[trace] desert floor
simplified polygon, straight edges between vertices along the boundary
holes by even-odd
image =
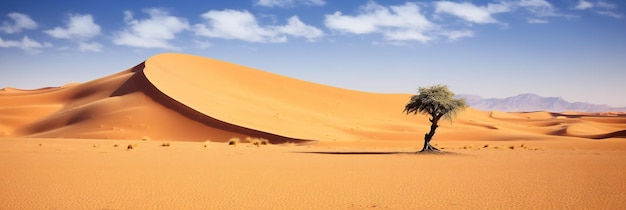
[[[618,209],[626,206],[626,142],[621,139],[594,140],[574,139],[562,139],[534,141],[454,141],[432,142],[445,149],[445,154],[414,154],[422,142],[416,141],[379,142],[326,142],[304,145],[269,145],[258,147],[248,144],[233,146],[222,143],[67,139],[11,138],[0,140],[0,209]],[[129,144],[135,145],[131,151],[126,148]]]

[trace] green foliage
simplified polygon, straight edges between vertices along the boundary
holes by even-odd
[[[430,121],[436,121],[443,117],[445,119],[452,121],[455,116],[461,111],[468,107],[468,106],[464,99],[457,99],[452,91],[450,91],[446,85],[435,85],[428,87],[419,87],[417,95],[412,96],[409,102],[405,107],[404,111],[408,114],[413,113],[427,114],[433,117]]]

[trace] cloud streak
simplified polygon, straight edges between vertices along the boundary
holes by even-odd
[[[492,16],[499,13],[509,12],[511,10],[511,6],[508,4],[492,4],[490,3],[485,6],[477,6],[471,3],[466,2],[460,3],[448,1],[439,1],[434,3],[435,7],[435,13],[442,14],[447,14],[458,17],[464,20],[472,23],[481,24],[497,23],[500,22]]]
[[[313,26],[305,24],[296,16],[289,17],[287,25],[277,25],[263,26],[257,21],[256,17],[246,10],[211,10],[201,15],[206,22],[194,25],[194,30],[196,35],[211,38],[229,39],[242,40],[247,42],[270,43],[282,43],[287,41],[287,36],[296,37],[301,37],[306,39],[311,42],[316,40],[324,35],[323,31]]]
[[[114,33],[113,43],[117,45],[146,48],[179,49],[168,42],[176,39],[177,34],[185,30],[189,30],[190,26],[187,20],[183,18],[169,15],[167,11],[163,9],[152,8],[143,11],[149,15],[149,18],[141,20],[139,19],[135,19],[131,11],[124,11],[124,17],[127,27],[120,31]]]
[[[64,39],[80,39],[91,38],[99,34],[100,34],[101,28],[98,24],[95,24],[92,16],[88,14],[86,15],[78,14],[70,15],[66,28],[60,27],[55,27],[54,29],[43,31],[47,34],[55,38]]]
[[[615,11],[616,10],[618,9],[618,6],[601,0],[595,1],[579,0],[578,4],[574,7],[574,9],[579,10],[590,10],[599,15],[610,17],[617,19],[620,19],[624,17],[624,15]]]
[[[53,45],[52,44],[45,42],[43,43],[35,41],[29,38],[28,36],[24,36],[21,40],[17,41],[13,40],[3,40],[0,36],[0,47],[3,48],[18,48],[32,54],[36,54],[41,52],[43,48],[51,47]]]
[[[323,0],[258,0],[255,5],[259,6],[268,7],[294,7],[301,4],[303,5],[312,6],[322,6],[326,4],[327,3]]]
[[[428,32],[438,27],[431,22],[421,13],[420,8],[417,4],[408,2],[403,5],[385,7],[371,1],[365,5],[360,7],[356,15],[345,15],[341,12],[337,12],[325,15],[325,26],[329,29],[345,33],[360,34],[382,34],[386,40],[397,41],[414,41],[427,42],[435,39]]]
[[[43,32],[55,38],[60,39],[65,39],[70,40],[74,42],[78,42],[78,47],[79,51],[83,51],[100,52],[102,48],[102,45],[96,42],[89,42],[89,38],[90,39],[100,34],[101,30],[100,26],[94,22],[92,15],[88,14],[73,14],[69,16],[66,27],[56,27],[52,29]]]
[[[27,29],[32,30],[37,28],[38,24],[27,15],[22,13],[12,12],[7,15],[9,18],[13,20],[13,23],[6,21],[4,21],[0,27],[0,31],[4,33],[10,34],[17,33],[21,32],[23,29]]]

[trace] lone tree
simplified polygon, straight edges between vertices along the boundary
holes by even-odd
[[[421,86],[418,90],[418,94],[411,97],[409,103],[405,106],[404,111],[407,115],[411,113],[416,114],[418,113],[423,114],[427,114],[431,116],[429,120],[431,123],[430,131],[424,135],[424,146],[421,152],[432,151],[439,151],[437,148],[433,147],[430,143],[438,126],[438,122],[442,118],[452,121],[458,112],[463,110],[468,107],[464,99],[456,99],[454,93],[450,91],[446,85],[435,85],[425,88]]]

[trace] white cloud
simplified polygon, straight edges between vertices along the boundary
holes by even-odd
[[[618,19],[620,19],[624,17],[624,15],[614,11],[614,10],[618,8],[618,6],[616,5],[602,0],[594,1],[579,0],[579,1],[575,8],[573,9],[582,10],[590,10],[596,13],[597,14],[601,15]]]
[[[551,3],[548,2],[544,0],[521,0],[516,4],[519,6],[527,10],[533,14],[539,16],[543,17],[548,16],[566,16],[568,15],[563,15],[556,12],[556,10]]]
[[[383,34],[386,40],[397,41],[409,41],[414,40],[424,42],[432,41],[435,38],[426,34],[426,33],[438,27],[429,21],[421,14],[419,6],[415,3],[408,2],[403,5],[397,6],[391,6],[387,7],[379,5],[371,1],[364,6],[360,7],[358,14],[354,16],[344,15],[339,11],[329,15],[325,15],[325,26],[331,29],[343,32],[358,34],[364,34],[379,33]]]
[[[478,6],[468,2],[459,3],[448,1],[441,1],[435,2],[435,13],[444,13],[456,16],[469,22],[478,24],[501,23],[492,16],[499,13],[507,13],[522,10],[527,11],[532,17],[528,17],[527,20],[530,23],[548,23],[548,21],[537,17],[564,17],[569,18],[573,17],[572,15],[562,14],[558,13],[555,7],[549,2],[545,0],[515,0],[513,1],[497,1],[497,3],[489,3],[485,6]]]
[[[222,11],[212,10],[205,13],[200,16],[207,22],[203,24],[196,24],[194,27],[197,35],[213,38],[232,39],[237,39],[252,42],[271,42],[278,43],[287,41],[287,35],[295,37],[304,37],[309,41],[313,41],[318,38],[323,36],[324,34],[321,30],[309,25],[304,24],[296,15],[288,19],[288,25],[279,26],[261,26],[254,15],[245,10],[240,11],[227,9]]]
[[[611,17],[618,19],[620,19],[624,17],[624,15],[622,14],[610,11],[597,11],[596,13],[600,15]]]
[[[596,2],[595,5],[600,8],[608,9],[608,10],[612,9],[616,9],[618,7],[614,4],[613,4],[600,0]]]
[[[43,31],[47,34],[55,38],[60,39],[67,39],[73,42],[77,42],[78,46],[78,50],[84,52],[88,51],[95,52],[101,52],[102,45],[96,42],[88,42],[88,40],[100,34],[101,30],[100,26],[94,22],[92,15],[88,14],[71,14],[68,19],[66,23],[66,27],[56,27],[50,30]]]
[[[0,27],[0,31],[10,34],[15,33],[19,33],[23,29],[30,29],[30,30],[34,29],[38,27],[38,24],[34,21],[28,16],[28,15],[20,13],[14,12],[13,13],[9,13],[7,16],[12,19],[14,23],[9,23],[11,22],[4,21]]]
[[[292,7],[297,5],[298,4],[302,4],[310,6],[320,6],[325,5],[326,2],[323,0],[258,0],[256,4],[256,5],[260,6],[269,7]]]
[[[23,50],[29,53],[35,54],[41,52],[41,49],[44,48],[50,47],[53,45],[52,44],[45,42],[47,43],[41,43],[30,39],[28,36],[24,36],[22,40],[21,41],[17,41],[9,40],[6,41],[1,38],[0,39],[0,47],[5,48],[18,48]]]
[[[529,7],[544,8],[552,8],[552,5],[548,2],[544,0],[520,0],[518,3],[518,5],[525,7]]]
[[[195,24],[196,34],[199,35],[213,38],[234,39],[238,39],[250,42],[285,42],[287,38],[267,28],[261,27],[254,16],[246,10],[240,11],[227,9],[222,11],[212,10],[201,15],[201,17],[208,22],[205,24]]]
[[[283,26],[276,26],[271,28],[275,29],[278,33],[282,33],[297,37],[302,37],[306,38],[310,42],[314,41],[318,38],[322,37],[325,34],[321,30],[315,27],[308,25],[304,24],[297,16],[293,16],[288,19],[288,24]]]
[[[64,39],[82,39],[91,38],[95,36],[100,34],[101,29],[99,25],[95,23],[92,16],[88,14],[84,15],[78,14],[70,15],[66,28],[59,27],[55,27],[54,29],[43,31],[47,34],[55,38]]]
[[[87,51],[96,52],[100,52],[102,48],[102,45],[96,42],[80,42],[79,45],[78,49],[81,51],[85,52]]]
[[[480,24],[499,23],[496,19],[491,16],[494,14],[508,12],[511,10],[511,5],[505,3],[499,4],[492,4],[490,3],[485,6],[477,6],[471,3],[466,2],[460,3],[453,2],[447,1],[439,1],[435,3],[435,13],[444,13],[459,17],[469,22]]]
[[[588,9],[593,7],[593,4],[587,1],[583,0],[579,0],[579,2],[575,8],[575,9],[582,10]]]
[[[117,45],[122,45],[134,47],[151,48],[176,49],[176,47],[171,45],[168,41],[175,39],[177,34],[190,28],[189,24],[186,19],[174,16],[170,16],[166,10],[153,8],[145,10],[143,11],[149,15],[148,19],[139,20],[134,18],[132,12],[128,11],[125,11],[124,19],[127,25],[127,28],[121,31],[114,33],[113,43]]]

